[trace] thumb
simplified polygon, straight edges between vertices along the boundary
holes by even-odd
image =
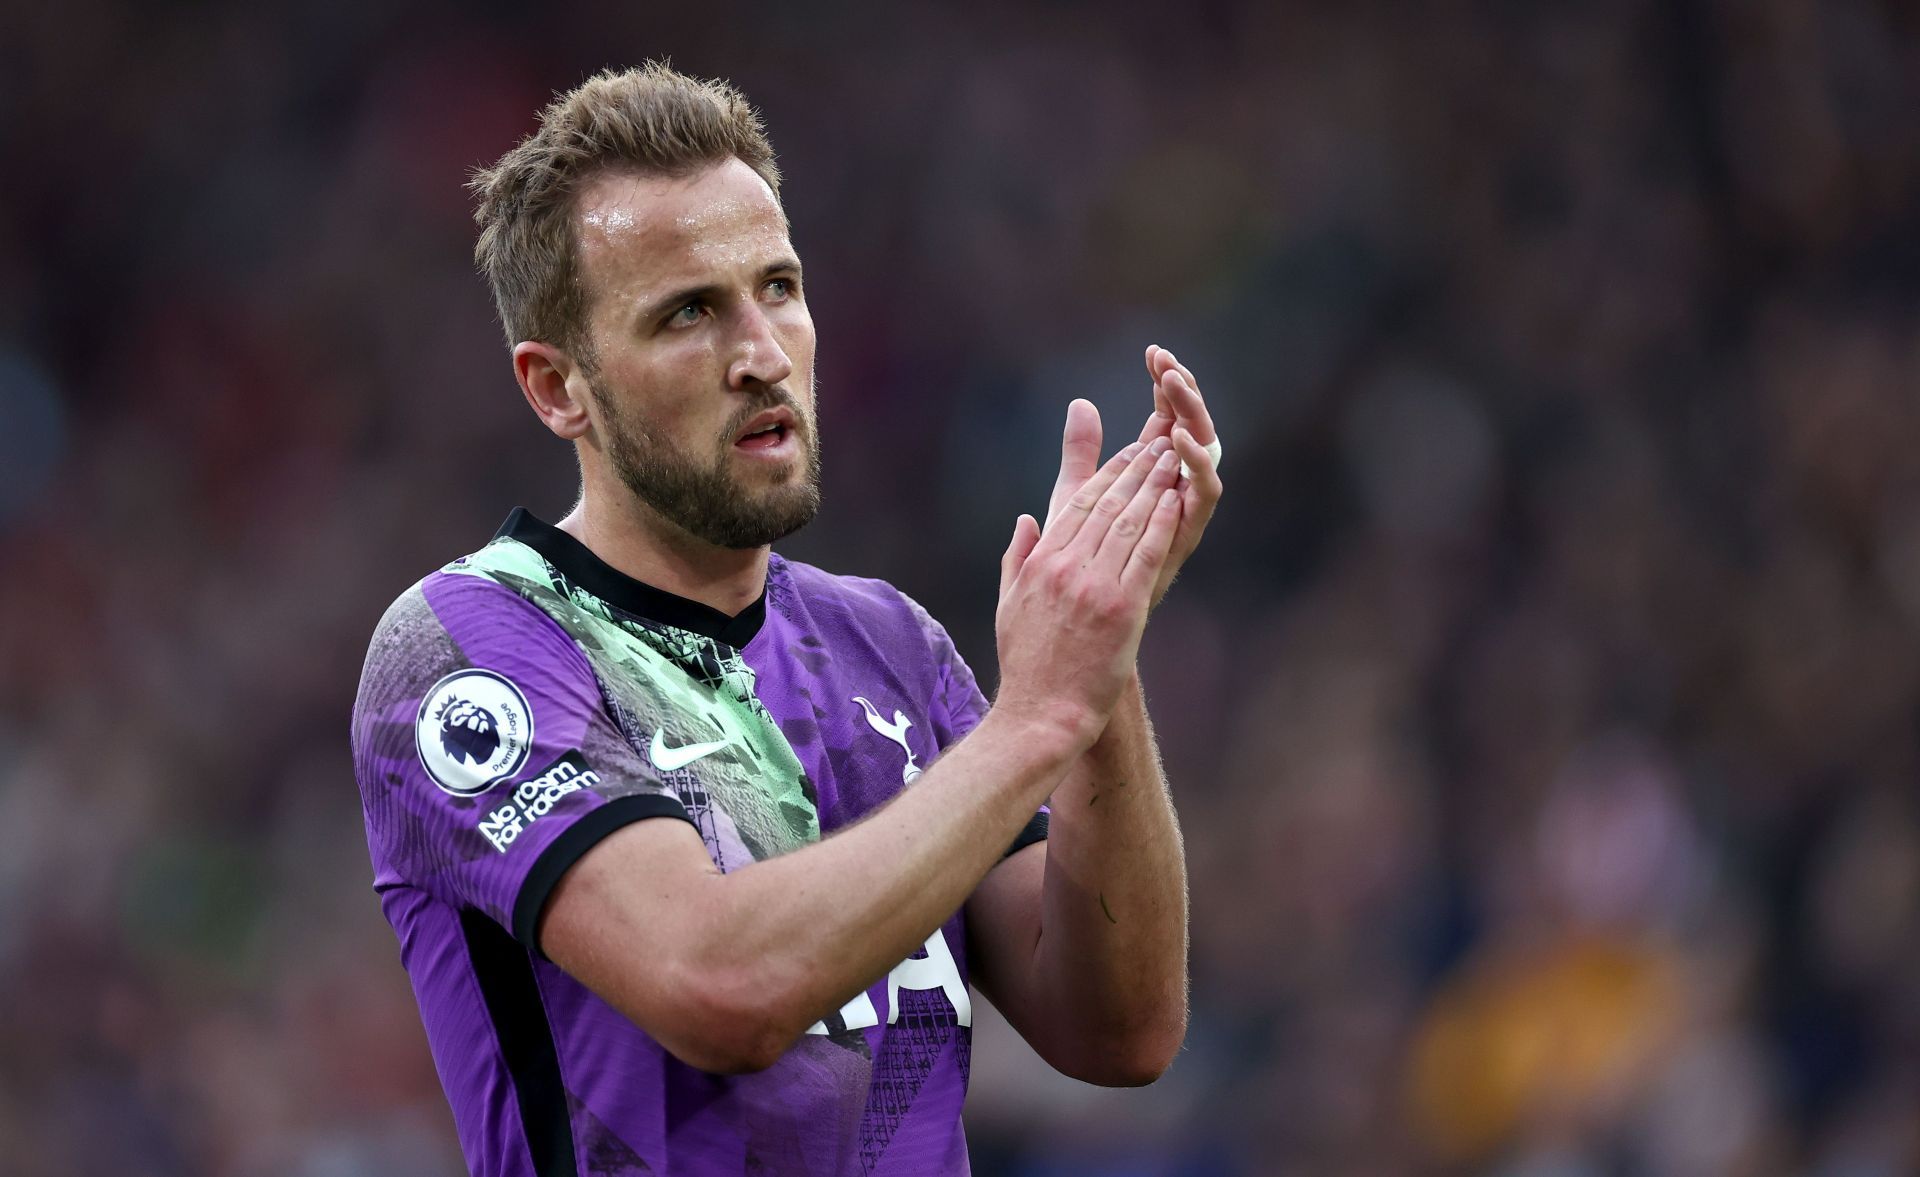
[[[1038,542],[1041,532],[1038,523],[1031,515],[1023,514],[1017,519],[1011,542],[1001,561],[1000,596],[1005,597],[1028,557]]]
[[[1048,516],[1050,520],[1064,502],[1097,471],[1101,464],[1102,426],[1098,408],[1085,398],[1077,398],[1069,404],[1063,435],[1061,461],[1055,487],[1050,498]]]

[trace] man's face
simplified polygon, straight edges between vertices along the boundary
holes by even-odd
[[[580,266],[590,294],[589,331],[596,355],[587,370],[596,434],[610,464],[633,494],[689,534],[715,546],[740,549],[766,545],[802,527],[819,509],[819,452],[813,394],[814,329],[800,289],[800,267],[775,195],[746,164],[731,159],[687,179],[605,175],[582,191],[579,204]]]

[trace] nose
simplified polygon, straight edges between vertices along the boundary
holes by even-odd
[[[791,375],[793,368],[791,360],[780,344],[763,309],[756,303],[750,305],[743,311],[728,372],[729,387],[737,391],[744,390],[754,384],[769,386],[777,385]]]

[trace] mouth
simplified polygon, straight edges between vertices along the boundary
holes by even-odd
[[[762,412],[748,421],[743,429],[736,434],[733,445],[738,449],[763,452],[777,451],[785,448],[790,437],[794,435],[797,423],[791,410],[782,406]]]

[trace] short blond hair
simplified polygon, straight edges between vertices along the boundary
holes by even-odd
[[[480,228],[474,260],[491,287],[509,348],[521,340],[539,340],[563,349],[590,368],[594,360],[587,325],[590,301],[580,272],[575,198],[588,182],[607,172],[681,177],[738,157],[779,193],[780,176],[761,119],[739,91],[724,80],[690,78],[662,62],[650,62],[636,69],[601,71],[542,110],[539,127],[490,167],[475,169],[468,186],[478,201],[474,216]]]

